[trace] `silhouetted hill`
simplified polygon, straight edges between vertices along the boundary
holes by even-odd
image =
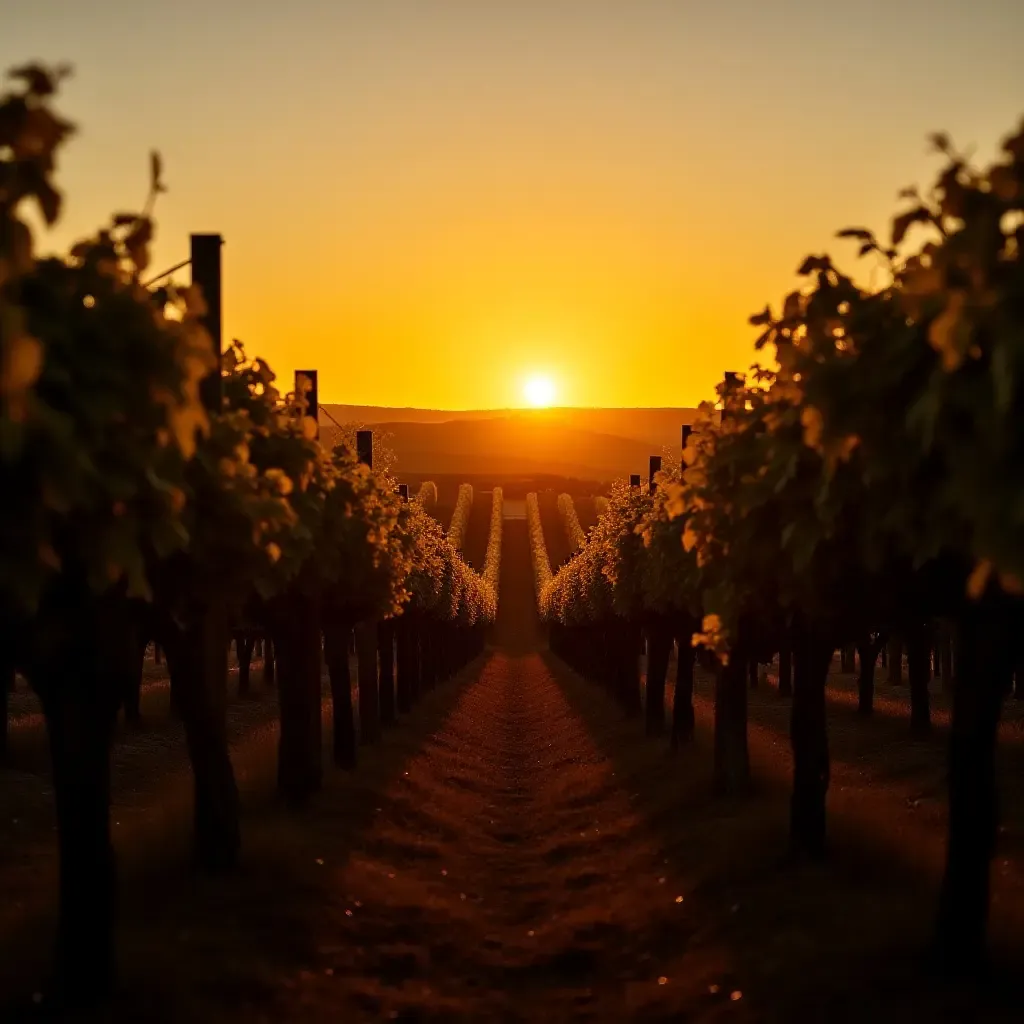
[[[387,444],[397,457],[397,469],[402,478],[432,474],[486,475],[495,479],[542,474],[605,482],[634,473],[646,474],[649,455],[660,455],[666,446],[678,452],[678,426],[688,410],[672,411],[677,428],[661,435],[666,439],[648,441],[574,426],[570,415],[532,413],[460,419],[437,423],[383,421],[366,417],[345,419],[331,410],[339,422],[361,422],[388,436]],[[335,429],[330,421],[322,422],[323,439],[329,443]],[[586,410],[590,413],[608,412],[621,415],[623,411]]]
[[[692,421],[695,409],[585,409],[448,411],[328,405],[321,409],[321,430],[327,444],[337,424],[360,423],[389,436],[388,445],[397,455],[397,468],[402,477],[449,474],[495,478],[546,475],[588,481],[608,481],[638,472],[646,475],[649,455],[679,450],[681,425]]]
[[[370,426],[381,424],[432,424],[459,423],[494,420],[507,420],[594,432],[645,443],[655,453],[665,446],[676,448],[680,442],[680,426],[693,421],[695,409],[679,408],[560,408],[540,410],[490,410],[454,411],[343,405],[325,405],[321,417],[328,424],[331,416],[340,423],[360,422]]]

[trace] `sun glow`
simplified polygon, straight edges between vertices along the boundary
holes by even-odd
[[[554,383],[548,376],[533,376],[526,381],[523,388],[523,396],[528,404],[538,408],[549,407],[554,401],[556,390]]]

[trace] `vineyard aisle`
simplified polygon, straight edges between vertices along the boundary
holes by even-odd
[[[366,753],[356,773],[329,772],[324,792],[303,814],[291,815],[274,805],[252,806],[246,816],[245,855],[240,875],[205,879],[186,867],[154,866],[151,878],[126,879],[121,930],[121,985],[108,1020],[179,1024],[185,1021],[332,1021],[346,1020],[525,1021],[673,1019],[674,1007],[717,1004],[733,1020],[745,1020],[745,1007],[707,996],[708,977],[698,971],[660,983],[671,957],[678,964],[692,927],[660,850],[563,690],[542,646],[537,624],[525,520],[505,520],[500,612],[491,649],[459,680],[430,694],[412,717]]]
[[[434,692],[377,747],[366,748],[357,773],[329,772],[324,791],[305,812],[290,815],[275,805],[251,800],[241,873],[224,879],[203,878],[182,864],[126,881],[121,943],[122,984],[107,1022],[898,1021],[905,1005],[932,1021],[1015,1019],[973,1004],[969,1017],[942,990],[923,991],[906,956],[906,928],[927,928],[931,901],[902,871],[886,881],[873,866],[783,868],[784,796],[767,794],[737,810],[709,799],[708,734],[701,732],[697,748],[672,757],[601,692],[567,672],[544,649],[536,613],[525,519],[505,519],[500,608],[490,650],[453,683]],[[875,898],[865,902],[858,869],[868,867]],[[903,907],[908,918],[872,917],[878,907]],[[860,946],[866,935],[874,962],[866,971]]]
[[[395,1019],[453,1021],[617,1020],[663,1018],[683,991],[658,982],[665,972],[656,950],[682,949],[687,931],[686,914],[666,882],[661,852],[632,809],[629,796],[570,705],[540,649],[525,520],[506,520],[499,611],[494,648],[459,694],[449,715],[382,792],[372,825],[355,839],[344,862],[334,868],[326,845],[327,902],[313,929],[314,957],[274,992],[274,1008],[264,1007],[267,1020]]]
[[[682,948],[687,930],[685,911],[658,878],[665,874],[662,855],[632,809],[629,798],[567,700],[539,648],[525,520],[506,520],[497,646],[461,693],[447,719],[381,795],[380,813],[332,878],[333,896],[316,929],[320,955],[286,992],[284,1019],[339,1020],[340,1007],[370,1019],[498,1021],[629,1020],[645,1006],[660,1016],[672,1006],[654,946]]]

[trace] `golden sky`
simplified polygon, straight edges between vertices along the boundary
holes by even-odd
[[[76,67],[59,107],[82,127],[59,168],[68,199],[65,219],[42,248],[62,245],[144,198],[149,149],[162,151],[170,193],[160,198],[154,271],[186,258],[191,230],[225,235],[225,338],[239,337],[289,381],[295,367],[318,367],[322,401],[459,409],[521,405],[524,380],[547,373],[564,405],[689,406],[708,396],[724,369],[746,369],[754,356],[747,316],[787,291],[803,254],[826,249],[853,256],[831,237],[844,225],[885,226],[900,186],[928,181],[935,166],[923,136],[940,128],[984,157],[1024,113],[1024,4],[1018,0],[865,0],[837,6],[818,0],[255,0],[94,0],[4,0],[0,63],[69,60]]]

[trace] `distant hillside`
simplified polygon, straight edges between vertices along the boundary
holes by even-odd
[[[680,442],[680,427],[693,421],[696,410],[684,408],[644,408],[628,409],[606,408],[564,408],[540,410],[495,410],[453,411],[342,405],[325,405],[321,414],[323,425],[330,424],[332,417],[340,423],[360,422],[370,426],[380,424],[441,424],[500,420],[545,425],[612,436],[643,443],[655,453],[663,447],[677,447]]]
[[[397,455],[397,469],[403,477],[426,474],[487,475],[499,480],[504,476],[548,475],[594,481],[608,481],[634,473],[646,474],[650,454],[661,454],[664,447],[679,451],[678,427],[687,410],[671,410],[675,428],[649,441],[583,428],[572,423],[575,417],[561,415],[565,411],[502,415],[435,422],[383,421],[366,416],[358,418],[346,407],[331,407],[330,411],[340,423],[359,421],[389,437],[388,445]],[[321,422],[323,438],[328,443],[336,428],[322,415]],[[621,410],[581,410],[600,423],[600,413],[623,414]]]

